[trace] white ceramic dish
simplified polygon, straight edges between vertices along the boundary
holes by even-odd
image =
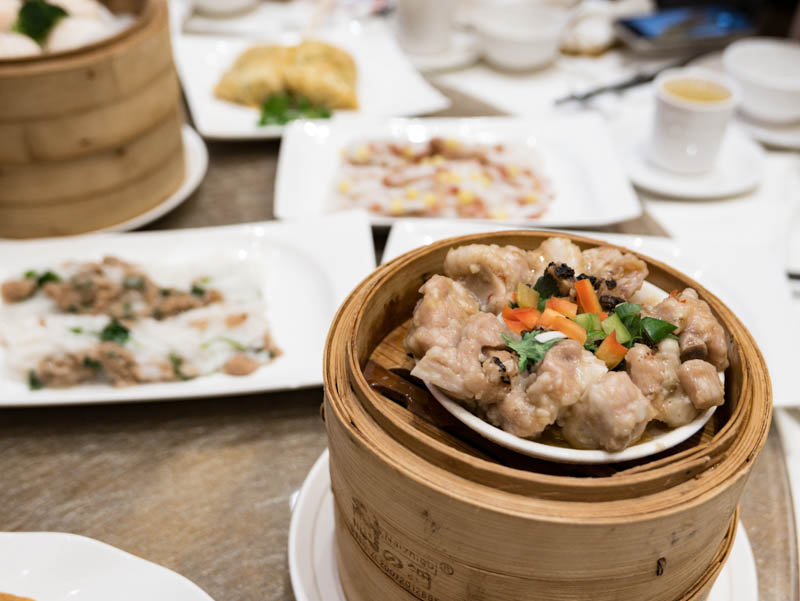
[[[569,19],[568,11],[555,5],[517,1],[506,1],[500,6],[494,3],[488,4],[480,4],[471,11],[471,24],[477,33],[484,58],[491,64],[502,69],[516,71],[541,68],[555,60],[559,53],[559,44]]]
[[[769,254],[743,252],[740,241],[732,240],[726,243],[720,240],[688,240],[596,232],[574,232],[629,248],[662,261],[679,269],[702,284],[726,303],[749,329],[756,339],[769,367],[775,406],[799,406],[800,402],[796,384],[795,342],[800,336],[800,330],[792,316],[796,314],[783,268],[783,259],[777,252]],[[392,227],[383,254],[384,263],[408,251],[444,238],[505,228],[489,228],[484,225],[442,220],[408,220],[401,220]],[[760,286],[741,286],[743,274],[758,274]],[[763,303],[763,290],[769,290],[772,305],[769,311],[757,310]],[[781,316],[781,327],[775,328],[775,316]]]
[[[775,124],[786,124],[800,121],[800,42],[774,38],[746,38],[733,43],[725,49],[722,59],[726,71],[737,80],[742,90],[741,109],[748,115],[759,120]]]
[[[275,191],[275,215],[280,218],[290,218],[336,211],[333,201],[336,180],[341,164],[340,150],[353,140],[370,138],[420,141],[434,136],[455,137],[469,142],[486,143],[502,142],[523,144],[544,157],[545,169],[553,184],[555,197],[542,217],[507,223],[529,226],[599,226],[634,218],[641,214],[641,207],[618,161],[606,125],[595,115],[581,115],[566,119],[556,118],[544,121],[500,117],[450,119],[444,118],[408,119],[335,118],[331,122],[297,123],[288,128],[280,152]],[[372,225],[387,226],[398,220],[393,217],[371,215]],[[314,165],[314,177],[309,177],[308,165]]]
[[[185,162],[185,175],[183,183],[172,195],[154,207],[139,215],[120,223],[108,227],[98,231],[116,232],[133,230],[156,220],[163,216],[184,202],[197,188],[204,178],[208,164],[208,153],[204,142],[194,129],[185,123],[182,128]]]
[[[269,222],[220,227],[122,234],[103,234],[20,242],[0,242],[0,281],[18,276],[32,265],[61,262],[68,258],[97,259],[109,253],[145,266],[152,264],[162,266],[196,263],[217,258],[232,261],[256,260],[266,266],[260,286],[265,298],[267,317],[274,340],[284,354],[247,376],[235,377],[219,373],[181,382],[147,384],[120,388],[97,384],[61,389],[29,390],[27,384],[7,372],[3,348],[0,346],[0,406],[19,406],[141,401],[241,394],[322,385],[322,352],[330,323],[338,306],[355,285],[374,268],[374,249],[368,221],[361,211],[285,223]]]
[[[422,72],[427,73],[441,72],[466,67],[476,62],[480,55],[477,38],[473,33],[466,31],[452,31],[450,38],[450,43],[446,50],[433,54],[415,54],[406,52],[407,57],[416,68]]]
[[[341,586],[336,560],[336,548],[334,534],[334,500],[330,485],[329,458],[327,449],[315,463],[304,482],[294,506],[289,533],[288,558],[292,585],[296,601],[347,601]],[[758,601],[758,586],[755,562],[746,532],[740,523],[737,530],[735,542],[727,563],[723,568],[706,601]]]
[[[197,129],[204,137],[222,139],[260,139],[281,137],[285,126],[258,126],[260,112],[256,109],[217,99],[212,91],[223,74],[243,51],[256,44],[265,43],[294,44],[301,40],[300,32],[286,32],[265,38],[255,36],[249,39],[227,35],[182,35],[173,41],[177,67]],[[352,22],[318,31],[316,37],[340,47],[351,54],[356,63],[358,71],[357,95],[360,106],[358,113],[367,115],[402,116],[429,113],[446,108],[450,103],[443,95],[427,83],[408,61],[383,23],[377,22],[360,23]]]
[[[83,601],[214,601],[209,595],[186,578],[168,569],[96,540],[75,534],[52,532],[0,532],[0,591],[41,601],[70,600]]]
[[[779,125],[770,124],[747,117],[746,115],[740,114],[737,121],[754,139],[767,146],[783,149],[796,150],[800,150],[800,121],[791,124]]]
[[[646,155],[645,143],[640,140],[628,140],[629,145],[625,152],[625,162],[629,177],[635,186],[652,193],[672,198],[697,199],[722,198],[742,194],[757,187],[763,176],[765,155],[763,149],[738,127],[730,124],[724,136],[720,150],[714,165],[710,171],[698,174],[678,174],[660,168],[650,162]],[[629,131],[641,131],[641,129],[629,129]]]
[[[716,407],[708,409],[691,422],[683,426],[673,429],[646,442],[633,445],[621,451],[613,453],[601,450],[586,450],[554,446],[518,437],[492,425],[473,414],[449,397],[440,389],[426,382],[429,391],[446,410],[468,427],[493,442],[527,456],[561,463],[582,464],[599,464],[629,461],[656,454],[682,443],[704,427],[715,411]]]

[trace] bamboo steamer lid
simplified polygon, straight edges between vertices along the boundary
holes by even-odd
[[[339,536],[351,535],[361,553],[344,550],[338,561],[352,569],[364,561],[387,577],[386,565],[370,557],[371,541],[377,542],[379,554],[405,548],[423,573],[431,576],[431,566],[447,564],[454,572],[434,589],[417,590],[416,598],[459,599],[523,599],[534,582],[538,599],[681,599],[708,571],[723,544],[750,468],[767,435],[770,411],[770,387],[763,360],[750,334],[723,304],[685,276],[647,258],[651,281],[664,288],[694,286],[710,304],[732,339],[731,366],[726,374],[727,412],[701,437],[677,451],[629,465],[582,473],[560,465],[524,461],[515,468],[500,464],[371,390],[364,380],[362,370],[383,346],[392,346],[392,332],[410,315],[423,274],[439,272],[448,247],[475,242],[510,244],[532,249],[552,233],[514,232],[448,240],[408,254],[377,270],[344,303],[330,331],[325,360],[326,416],[331,452],[331,476],[337,504]],[[401,590],[412,590],[419,582],[406,573]],[[584,247],[601,242],[569,236]]]
[[[72,234],[110,226],[147,211],[174,193],[183,181],[185,168],[181,132],[182,116],[179,85],[173,65],[165,0],[110,0],[104,3],[114,12],[134,13],[136,20],[118,35],[71,51],[24,58],[0,60],[0,236],[15,237]]]

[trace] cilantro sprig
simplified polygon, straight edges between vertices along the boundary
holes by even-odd
[[[129,339],[130,334],[130,330],[119,322],[116,318],[113,318],[99,334],[100,339],[104,341],[110,341],[122,345]]]
[[[547,351],[554,345],[563,339],[555,339],[544,342],[540,342],[536,340],[536,336],[542,333],[542,329],[523,332],[521,341],[517,341],[504,334],[502,335],[508,347],[517,353],[519,357],[518,366],[520,371],[524,371],[528,366],[529,361],[533,366],[543,359]]]
[[[331,117],[331,111],[326,107],[314,104],[307,98],[286,93],[278,93],[270,96],[263,102],[259,125],[282,125],[294,120],[303,118],[308,119],[325,119]]]

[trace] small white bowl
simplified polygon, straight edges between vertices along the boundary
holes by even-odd
[[[755,119],[770,123],[783,124],[800,120],[800,43],[776,38],[748,38],[733,43],[723,52],[723,63],[727,72],[738,81],[742,93],[741,102],[741,110]]]
[[[558,55],[560,42],[569,18],[569,11],[561,7],[520,0],[489,4],[482,4],[471,11],[472,25],[477,33],[484,56],[489,63],[502,69],[518,71],[539,68],[551,63]]]

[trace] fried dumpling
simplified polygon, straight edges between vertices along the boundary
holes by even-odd
[[[284,71],[284,66],[288,59],[291,49],[283,46],[271,45],[261,45],[250,48],[240,55],[233,65],[223,76],[215,88],[215,95],[221,99],[245,105],[258,107],[267,97],[285,90]]]
[[[320,41],[308,40],[293,48],[291,60],[285,66],[284,74],[287,90],[296,95],[308,98],[312,103],[337,109],[358,109],[356,90],[357,69],[352,57],[342,49]]]

